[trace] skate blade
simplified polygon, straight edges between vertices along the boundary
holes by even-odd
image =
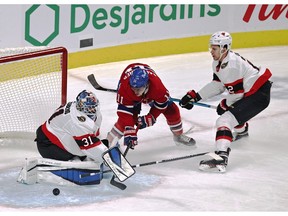
[[[217,165],[212,167],[206,164],[203,164],[199,165],[199,170],[206,172],[219,173],[225,173],[226,171],[226,166],[222,165]]]
[[[174,141],[175,145],[178,146],[182,146],[195,147],[196,149],[196,142],[193,138],[193,141],[188,143],[178,142],[180,141]]]

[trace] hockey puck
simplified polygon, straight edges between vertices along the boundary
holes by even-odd
[[[53,194],[56,196],[58,196],[60,194],[60,190],[58,188],[54,188],[53,190]]]

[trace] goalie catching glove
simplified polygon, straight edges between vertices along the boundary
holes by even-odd
[[[134,149],[134,147],[138,144],[137,131],[134,127],[130,126],[126,126],[124,132],[124,145],[128,146],[132,149]]]
[[[185,96],[183,96],[179,103],[179,105],[183,108],[187,108],[185,109],[191,110],[193,107],[194,106],[193,103],[197,102],[202,99],[200,95],[193,90],[191,90],[187,92]]]
[[[153,126],[156,121],[153,115],[149,113],[149,114],[142,116],[138,117],[138,128],[141,129],[148,127]]]

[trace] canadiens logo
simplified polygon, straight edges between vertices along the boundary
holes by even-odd
[[[224,69],[228,64],[228,62],[224,63],[221,64],[221,69]]]
[[[87,119],[83,116],[77,116],[78,120],[81,122],[85,122],[86,120]]]

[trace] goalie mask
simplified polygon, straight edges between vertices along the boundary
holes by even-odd
[[[147,71],[144,69],[142,69],[138,67],[133,70],[131,75],[130,78],[129,82],[132,89],[137,96],[140,96],[147,93],[148,89],[148,83],[149,79]]]
[[[97,112],[99,108],[99,100],[97,99],[95,94],[89,91],[83,90],[84,91],[80,92],[76,98],[76,109],[84,113],[90,118],[94,121],[96,121],[97,117]]]

